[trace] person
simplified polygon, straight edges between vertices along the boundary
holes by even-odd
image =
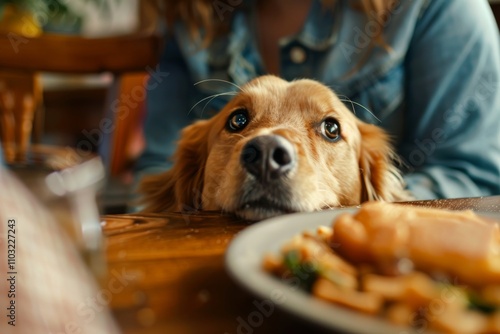
[[[206,117],[221,109],[232,95],[226,94],[259,75],[273,73],[285,79],[313,78],[331,87],[362,120],[381,126],[391,135],[401,162],[407,187],[417,199],[451,198],[500,194],[500,96],[498,89],[500,62],[498,29],[487,1],[450,0],[423,0],[401,1],[377,0],[316,0],[218,1],[193,0],[184,2],[167,0],[168,39],[159,66],[160,71],[169,73],[168,77],[148,92],[146,117],[144,128],[146,147],[136,165],[137,176],[164,171],[170,167],[172,155],[181,129],[196,119]]]

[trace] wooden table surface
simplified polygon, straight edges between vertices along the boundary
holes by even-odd
[[[172,213],[158,214],[116,215],[104,217],[104,231],[106,236],[108,272],[101,284],[102,288],[110,292],[110,305],[120,327],[124,333],[221,333],[275,333],[320,332],[319,328],[279,310],[266,317],[253,328],[247,320],[257,309],[255,304],[259,300],[247,292],[229,277],[224,268],[224,253],[232,238],[249,224],[233,217],[207,212],[209,213],[185,214]],[[413,202],[410,204],[447,208],[455,210],[468,209],[490,212],[500,212],[500,195],[491,197]]]

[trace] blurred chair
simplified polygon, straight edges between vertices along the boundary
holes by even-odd
[[[101,134],[104,139],[100,151],[110,173],[115,176],[123,172],[127,165],[127,149],[130,145],[130,129],[140,122],[139,116],[134,108],[129,108],[126,114],[119,114],[120,107],[124,102],[119,98],[127,94],[122,89],[142,89],[141,96],[145,96],[145,85],[131,85],[130,82],[143,82],[147,77],[147,70],[154,71],[160,54],[162,39],[156,28],[150,25],[136,33],[122,36],[101,38],[87,38],[70,35],[42,34],[36,37],[27,37],[11,32],[0,33],[0,113],[2,140],[5,159],[9,162],[19,162],[25,160],[32,136],[35,143],[40,139],[43,123],[42,93],[43,89],[39,76],[39,72],[48,72],[72,74],[96,74],[106,72],[112,73],[114,80],[109,90],[106,104],[103,108],[105,113],[99,128],[105,127],[106,131]],[[30,149],[43,151],[40,146],[34,145]],[[124,74],[136,73],[131,77]]]

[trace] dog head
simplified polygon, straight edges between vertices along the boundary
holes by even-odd
[[[193,209],[216,210],[233,213],[247,220],[258,220],[285,213],[320,210],[325,208],[356,205],[368,200],[379,200],[392,201],[405,198],[404,186],[400,175],[392,162],[393,152],[386,134],[378,127],[364,123],[348,110],[331,89],[313,80],[300,80],[288,82],[273,76],[262,76],[250,82],[213,118],[196,122],[183,130],[174,159],[174,167],[165,173],[145,178],[139,190],[143,193],[147,212],[182,211]]]

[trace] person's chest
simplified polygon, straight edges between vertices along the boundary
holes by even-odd
[[[272,74],[280,75],[282,71],[281,62],[280,45],[285,38],[292,38],[301,31],[307,18],[312,2],[311,0],[296,0],[289,2],[281,8],[274,6],[270,2],[257,6],[253,24],[256,28],[256,33],[257,45],[266,72]]]

